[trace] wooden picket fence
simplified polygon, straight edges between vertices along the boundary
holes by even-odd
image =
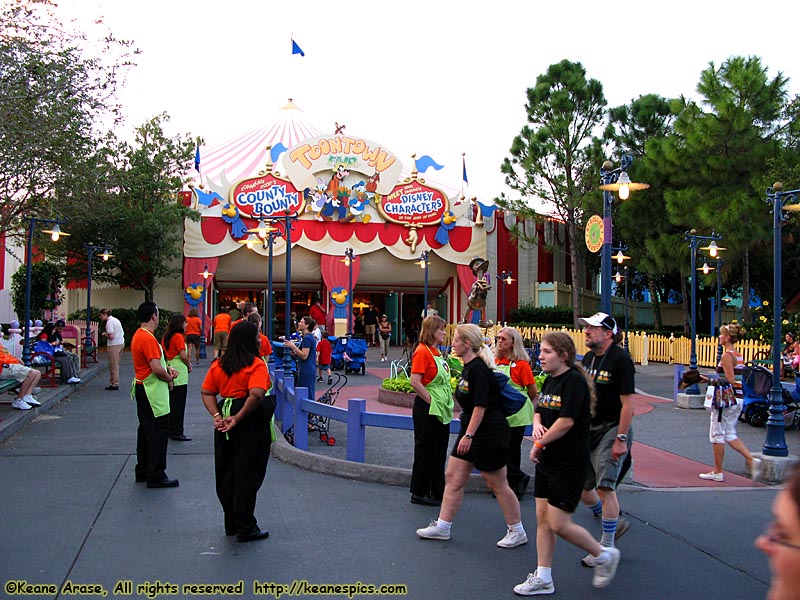
[[[691,347],[691,338],[682,336],[649,335],[645,332],[628,331],[629,351],[635,363],[645,365],[653,362],[690,365]],[[551,331],[560,331],[568,334],[574,342],[579,355],[587,352],[584,334],[580,329],[569,328],[517,327],[525,341],[539,341],[543,335]],[[701,367],[716,367],[717,339],[709,336],[697,336],[696,343],[697,364]],[[745,340],[736,344],[745,361],[771,356],[771,345],[751,340]],[[502,326],[493,326],[483,329],[488,343],[493,347],[495,338]],[[450,345],[456,327],[455,323],[447,326],[446,344]]]

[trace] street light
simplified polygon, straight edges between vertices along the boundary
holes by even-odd
[[[514,281],[512,278],[512,271],[504,271],[499,274],[495,276],[501,283],[501,297],[502,319],[503,326],[507,325],[506,324],[506,286],[510,285]]]
[[[95,250],[102,250],[101,256],[105,262],[113,256],[110,252],[109,246],[105,245],[96,245],[89,243],[83,246],[88,251],[87,270],[87,303],[86,324],[85,349],[87,350],[94,345],[91,335],[91,297],[92,275],[92,265],[93,255]]]
[[[691,257],[691,265],[690,269],[692,281],[691,300],[691,344],[690,369],[697,369],[696,339],[697,317],[697,271],[703,271],[706,275],[711,269],[706,263],[699,270],[696,265],[697,251],[700,241],[707,240],[711,243],[702,249],[708,251],[712,258],[716,258],[719,251],[725,249],[717,247],[716,242],[722,239],[722,236],[713,231],[710,236],[705,236],[697,235],[697,230],[693,229],[685,233],[685,240],[690,241]],[[692,395],[700,395],[699,386],[695,383],[687,388],[686,393]]]
[[[248,239],[244,242],[249,249],[253,249],[255,243],[250,243],[250,239],[254,234],[265,249],[269,249],[268,258],[268,295],[266,303],[266,322],[264,325],[266,335],[271,338],[274,334],[272,309],[273,303],[273,245],[275,237],[279,237],[280,233],[272,224],[268,224],[263,215],[259,215],[259,222],[256,228],[247,230],[249,234]],[[269,354],[269,363],[274,361],[273,354]]]
[[[784,191],[782,183],[776,182],[766,192],[767,196],[766,201],[772,204],[773,214],[773,238],[774,270],[773,310],[772,379],[769,414],[766,426],[767,430],[766,438],[762,451],[765,456],[788,457],[788,449],[786,445],[784,432],[785,424],[783,416],[784,409],[783,392],[780,380],[782,323],[781,324],[782,306],[782,252],[781,225],[789,218],[784,212],[800,212],[800,206],[797,202],[800,189]]]
[[[347,248],[344,253],[345,257],[343,261],[348,267],[349,271],[348,278],[348,302],[347,333],[352,336],[353,332],[353,313],[354,309],[352,276],[353,260],[354,259],[353,248]]]
[[[201,341],[198,358],[203,359],[207,359],[206,346],[207,341],[205,335],[206,330],[205,326],[206,320],[206,314],[208,309],[207,292],[207,284],[209,276],[215,275],[213,273],[208,271],[208,266],[206,262],[203,273],[198,273],[203,276],[203,303],[201,331]]]
[[[715,320],[712,324],[712,335],[717,337],[717,365],[721,360],[723,352],[723,348],[718,339],[722,321],[722,314],[721,303],[723,300],[721,297],[721,272],[725,260],[718,258],[715,263],[716,275]],[[731,301],[729,297],[727,301]]]
[[[417,262],[424,271],[424,290],[423,309],[423,313],[427,318],[428,314],[427,310],[428,298],[428,286],[429,264],[429,250],[421,251],[420,259]]]
[[[52,229],[42,231],[51,235],[52,241],[57,242],[61,236],[68,236],[69,234],[61,231],[60,225],[68,223],[68,219],[42,219],[34,217],[27,217],[23,219],[27,221],[26,268],[26,284],[23,345],[22,356],[23,362],[26,366],[30,366],[31,362],[30,333],[30,304],[32,269],[32,262],[33,240],[36,223],[48,225],[52,225]]]
[[[621,158],[621,165],[614,170],[611,161],[604,161],[600,173],[602,184],[599,189],[603,190],[603,221],[604,237],[601,255],[601,312],[611,315],[611,291],[612,269],[611,262],[613,198],[612,192],[618,192],[620,200],[628,199],[630,191],[637,191],[649,188],[649,184],[631,182],[627,172],[633,161],[632,155],[624,154]]]

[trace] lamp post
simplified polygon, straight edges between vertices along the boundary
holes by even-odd
[[[109,246],[103,245],[96,245],[90,243],[84,244],[84,248],[88,251],[87,269],[87,303],[86,322],[85,349],[93,346],[91,334],[91,297],[92,275],[92,267],[93,255],[95,250],[102,250],[101,255],[104,261],[108,261],[113,256],[110,252]]]
[[[209,265],[205,264],[203,273],[198,273],[203,276],[203,304],[201,330],[201,341],[198,358],[203,359],[207,359],[206,348],[207,341],[205,335],[206,330],[205,326],[206,320],[206,315],[208,308],[208,304],[207,293],[208,287],[207,285],[209,276],[215,275],[207,270]]]
[[[697,271],[700,270],[707,274],[711,270],[706,263],[702,269],[697,269],[696,265],[697,251],[699,244],[702,240],[707,240],[711,243],[703,249],[708,251],[711,258],[716,258],[719,251],[724,249],[717,246],[715,242],[721,240],[722,236],[713,231],[710,236],[705,236],[697,235],[697,230],[693,229],[685,233],[685,239],[690,242],[691,256],[691,266],[690,268],[692,280],[691,299],[691,344],[690,369],[697,369],[696,339],[697,323]],[[700,395],[699,388],[696,383],[687,388],[686,393],[692,395]]]
[[[353,295],[352,272],[353,258],[354,260],[353,248],[346,248],[344,254],[345,256],[344,261],[348,267],[348,302],[347,315],[348,313],[347,322],[347,334],[352,336],[353,332],[353,314],[354,308]]]
[[[61,231],[60,225],[68,222],[67,218],[61,219],[42,219],[34,217],[26,217],[27,226],[26,259],[26,284],[23,345],[22,355],[23,363],[28,367],[31,363],[30,332],[30,306],[32,266],[33,239],[37,222],[46,225],[52,225],[51,229],[42,231],[51,235],[52,241],[57,242],[61,236],[68,236],[69,234]]]
[[[502,283],[500,284],[501,290],[501,313],[503,326],[506,326],[506,286],[511,284],[514,280],[512,278],[512,271],[503,271],[495,277]]]
[[[628,199],[630,191],[637,191],[649,188],[649,184],[631,182],[627,172],[633,161],[632,155],[624,154],[621,158],[621,165],[615,169],[610,161],[604,161],[600,173],[602,184],[599,189],[603,190],[603,212],[604,238],[601,253],[601,312],[611,315],[611,291],[612,269],[611,263],[612,241],[613,192],[617,192],[621,200]]]
[[[725,261],[721,259],[717,259],[715,266],[716,270],[716,281],[715,316],[714,323],[712,323],[712,335],[716,336],[718,341],[716,362],[719,364],[723,352],[723,348],[719,341],[718,337],[722,322],[722,314],[721,305],[722,301],[721,294],[721,275],[722,267]]]
[[[424,288],[423,309],[423,313],[427,318],[428,314],[427,310],[428,298],[428,281],[429,269],[429,251],[426,250],[421,252],[421,254],[418,263],[423,270],[424,268]]]
[[[268,289],[267,312],[267,317],[268,329],[267,334],[271,339],[274,334],[273,313],[273,249],[274,239],[280,235],[275,229],[267,232],[268,258]],[[272,354],[270,354],[270,361],[274,360]]]
[[[769,416],[766,424],[767,432],[762,452],[766,456],[784,457],[788,456],[788,449],[786,445],[784,432],[785,424],[783,416],[784,408],[782,387],[780,381],[782,325],[781,321],[782,309],[782,250],[781,229],[782,223],[788,219],[786,212],[800,212],[800,205],[797,201],[800,189],[784,191],[782,183],[776,182],[766,192],[766,201],[772,204],[773,214],[773,252],[774,256],[773,285],[773,302],[772,385],[770,396]]]
[[[246,245],[248,249],[253,249],[256,242],[261,243],[264,249],[269,249],[268,258],[268,297],[266,301],[266,319],[265,328],[268,328],[265,334],[270,338],[274,334],[273,329],[272,314],[273,248],[274,238],[280,235],[277,229],[272,225],[268,223],[263,214],[258,214],[259,222],[256,228],[246,230],[250,235],[244,240],[238,240],[242,243]],[[269,357],[269,363],[274,360],[271,353]]]

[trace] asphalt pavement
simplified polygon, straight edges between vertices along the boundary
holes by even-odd
[[[167,473],[180,479],[180,488],[152,490],[134,482],[136,413],[127,391],[108,392],[103,353],[100,364],[83,372],[86,384],[68,389],[42,390],[43,407],[25,414],[0,404],[0,500],[3,506],[0,582],[2,598],[196,597],[201,598],[302,596],[314,593],[311,584],[353,586],[316,589],[319,598],[372,597],[365,586],[391,585],[383,596],[403,595],[414,599],[515,597],[511,589],[535,568],[535,519],[533,499],[523,499],[523,520],[531,542],[511,550],[494,546],[506,531],[497,502],[485,493],[468,494],[454,523],[450,542],[419,540],[413,531],[436,516],[437,509],[410,504],[407,487],[361,481],[302,469],[272,458],[256,509],[260,525],[271,532],[267,540],[240,545],[224,535],[221,510],[214,492],[212,427],[198,396],[205,366],[192,372],[186,419],[187,442],[170,442]],[[764,598],[770,578],[767,561],[752,543],[770,519],[769,508],[777,490],[735,476],[744,472],[739,456],[729,451],[725,458],[726,478],[738,483],[724,487],[696,481],[696,472],[685,474],[688,485],[661,485],[659,473],[711,460],[706,411],[678,410],[669,399],[672,385],[671,366],[637,367],[637,386],[646,394],[667,399],[645,401],[635,423],[637,443],[655,450],[655,458],[647,456],[654,483],[634,480],[619,493],[623,509],[634,525],[618,543],[623,557],[616,579],[605,591],[591,588],[591,571],[580,566],[581,550],[559,541],[553,567],[556,594],[561,597],[656,598]],[[410,466],[412,433],[383,430],[369,433],[367,461],[399,469]],[[352,377],[349,385],[367,392],[389,369],[370,348],[367,375]],[[765,430],[739,425],[742,440],[755,451],[763,444]],[[574,519],[599,536],[600,526],[587,509],[580,508]],[[344,445],[329,447],[315,441],[310,452],[321,461]],[[122,381],[132,380],[131,356],[123,355]],[[790,452],[796,453],[799,431],[786,431]],[[191,588],[196,584],[235,587]],[[94,594],[88,585],[103,587]]]

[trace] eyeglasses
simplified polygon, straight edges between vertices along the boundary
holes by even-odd
[[[775,522],[768,524],[762,535],[769,543],[778,545],[795,550],[800,550],[800,544],[794,544],[783,539],[784,534],[778,532],[775,528]]]

